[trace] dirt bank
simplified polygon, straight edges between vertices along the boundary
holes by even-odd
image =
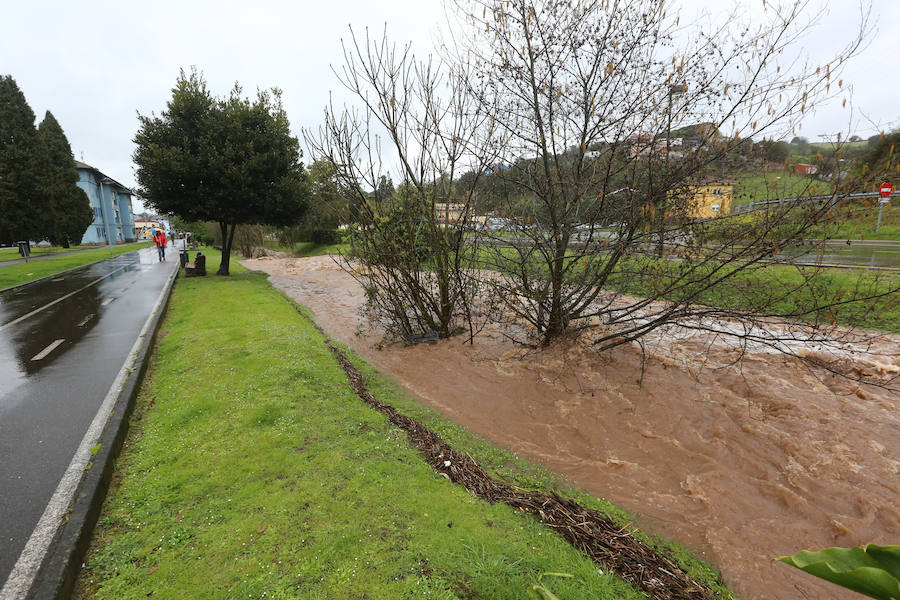
[[[375,348],[381,340],[377,334],[359,335],[362,294],[356,283],[327,257],[304,259],[268,259],[244,261],[249,267],[269,272],[275,285],[312,310],[320,324],[336,338],[354,347],[365,359],[454,420],[520,454],[532,457],[590,492],[608,498],[642,516],[644,525],[684,542],[720,567],[728,584],[746,599],[846,598],[853,595],[770,559],[774,556],[834,545],[899,542],[900,524],[900,398],[876,388],[860,389],[831,375],[811,371],[795,360],[764,352],[749,354],[740,366],[724,367],[733,351],[716,347],[710,363],[704,353],[708,340],[659,336],[650,346],[643,382],[640,386],[640,351],[628,345],[599,356],[577,341],[527,355],[490,328],[471,347],[454,338],[432,346]],[[896,336],[879,349],[890,356],[860,363],[860,369],[896,373],[900,368]]]

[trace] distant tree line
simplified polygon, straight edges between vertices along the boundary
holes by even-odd
[[[53,244],[67,247],[72,243],[78,243],[94,218],[86,193],[76,185],[79,178],[70,145],[61,127],[51,112],[47,111],[39,126],[35,128],[35,116],[14,79],[9,75],[0,77],[0,244],[10,244],[20,241],[48,241]]]

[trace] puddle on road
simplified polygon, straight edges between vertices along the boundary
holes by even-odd
[[[268,271],[275,285],[312,310],[318,322],[334,337],[352,346],[372,365],[396,378],[412,392],[454,420],[520,454],[537,460],[591,493],[607,498],[640,515],[644,526],[681,541],[720,567],[728,584],[744,599],[846,598],[847,592],[771,559],[805,549],[873,543],[897,544],[900,534],[900,399],[885,389],[860,388],[829,374],[811,371],[793,359],[770,353],[749,354],[739,367],[710,368],[731,358],[719,355],[704,366],[703,344],[688,337],[652,345],[643,384],[639,385],[640,351],[626,345],[599,356],[577,342],[526,355],[497,332],[489,330],[471,347],[454,338],[431,346],[374,348],[376,336],[358,336],[358,310],[363,300],[359,286],[328,257],[315,258],[244,261],[248,267]],[[859,364],[861,369],[878,369],[888,376],[900,371],[896,335],[881,348],[889,357]]]

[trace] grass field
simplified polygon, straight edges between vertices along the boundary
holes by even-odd
[[[96,250],[60,256],[19,264],[0,267],[0,289],[25,283],[80,266],[96,262],[110,258],[109,249],[105,246]],[[117,256],[149,245],[148,241],[142,241],[113,247],[113,255]]]
[[[178,280],[148,377],[141,390],[131,429],[77,586],[77,598],[385,598],[472,598],[523,599],[542,574],[558,572],[573,574],[572,579],[545,577],[543,583],[562,600],[644,597],[620,580],[601,569],[539,522],[504,505],[492,505],[477,499],[431,470],[403,434],[352,394],[344,374],[323,343],[323,338],[260,274],[246,272],[233,263],[231,276]],[[380,399],[426,424],[459,450],[466,451],[496,476],[521,487],[558,488],[559,482],[545,472],[477,438],[411,399],[402,389],[355,358],[371,391]],[[709,567],[687,558],[686,552],[666,542],[667,553],[705,581],[716,579]],[[579,502],[607,512],[622,523],[631,522],[628,515],[605,502],[576,493]],[[210,251],[210,272],[219,259]]]
[[[745,173],[737,177],[732,195],[732,205],[736,206],[748,203],[783,198],[789,198],[801,196],[830,194],[832,188],[830,184],[808,177],[795,175],[787,169],[782,169],[778,171]]]

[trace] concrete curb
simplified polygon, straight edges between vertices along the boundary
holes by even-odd
[[[115,464],[125,440],[138,391],[148,368],[149,356],[163,317],[167,310],[173,285],[180,272],[177,267],[166,284],[165,298],[156,311],[150,318],[150,325],[139,347],[133,366],[120,391],[100,439],[100,449],[91,461],[91,466],[79,483],[70,506],[68,518],[59,528],[26,597],[30,600],[54,600],[70,598],[111,481]]]

